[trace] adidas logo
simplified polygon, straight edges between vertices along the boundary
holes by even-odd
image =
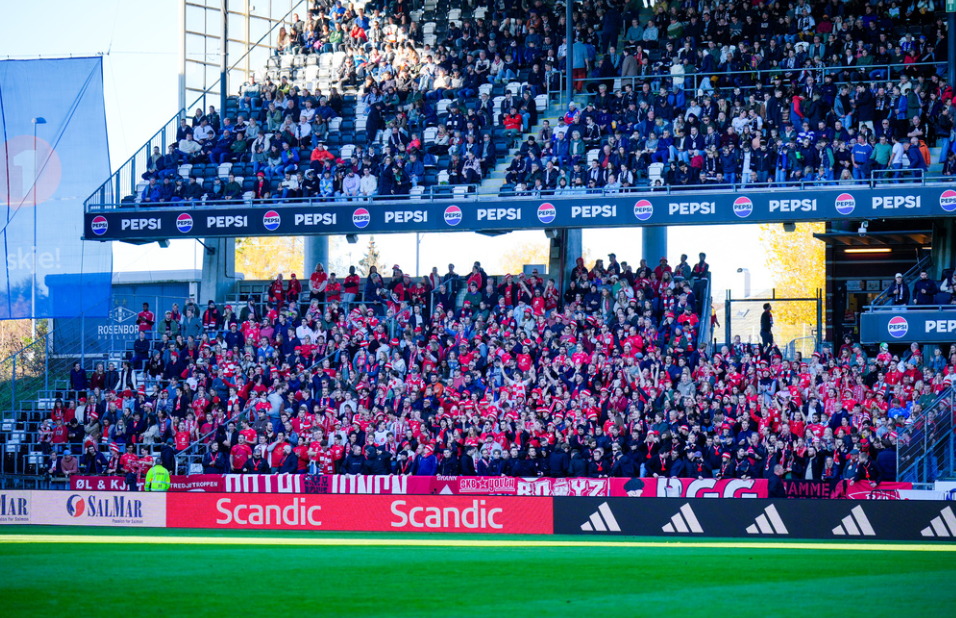
[[[621,528],[616,520],[607,503],[600,504],[597,511],[591,514],[589,521],[581,525],[581,530],[587,532],[605,532],[609,531],[614,532],[620,532]]]
[[[774,505],[770,505],[765,509],[763,513],[756,518],[755,523],[747,527],[746,532],[749,534],[776,534],[785,535],[789,534],[787,529]]]
[[[842,536],[846,535],[853,536],[858,536],[862,535],[869,536],[875,536],[875,532],[863,510],[860,506],[856,506],[851,510],[851,514],[842,519],[842,524],[835,527],[832,531],[833,535]]]
[[[956,517],[950,505],[941,510],[940,515],[936,517],[930,522],[930,526],[924,528],[921,532],[922,537],[956,537]]]
[[[704,533],[703,529],[700,524],[689,503],[687,503],[680,508],[679,512],[672,516],[671,522],[662,527],[663,532],[670,533]]]

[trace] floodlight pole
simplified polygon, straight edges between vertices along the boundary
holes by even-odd
[[[38,143],[37,134],[37,125],[46,124],[45,118],[40,117],[36,117],[32,119],[33,131],[34,180],[32,189],[33,197],[33,231],[32,264],[31,307],[31,340],[36,341],[36,298],[37,276],[37,224],[38,220],[37,213],[37,189],[39,172],[38,165],[38,156],[37,147]]]

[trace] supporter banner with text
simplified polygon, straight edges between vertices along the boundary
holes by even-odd
[[[187,206],[126,208],[85,213],[84,239],[88,240],[143,239],[350,234],[470,231],[744,223],[789,222],[951,216],[956,209],[956,191],[944,187],[882,186],[876,189],[861,187],[838,187],[796,191],[681,192],[640,195],[624,194],[565,196],[542,198],[509,197],[498,200],[415,202],[376,201],[372,203],[306,203],[294,205],[255,206],[243,204],[202,207]]]
[[[396,532],[465,532],[521,534],[550,534],[553,530],[551,498],[534,498],[437,496],[380,496],[249,494],[170,493],[168,499],[167,528],[267,529]]]
[[[651,536],[669,538],[745,538],[775,540],[785,539],[951,541],[956,537],[956,516],[950,502],[927,501],[813,500],[746,500],[663,498],[656,500],[634,500],[619,498],[576,498],[554,497],[554,534],[585,534]]]
[[[220,492],[225,490],[225,475],[193,475],[189,476],[174,475],[170,476],[170,491],[185,491],[192,492],[199,491]],[[128,491],[125,476],[99,477],[72,476],[70,480],[70,489],[76,491]],[[145,487],[142,479],[137,482],[137,490],[142,491]]]
[[[609,496],[624,497],[655,497],[714,498],[767,498],[767,481],[763,479],[695,479],[673,478],[611,478]]]

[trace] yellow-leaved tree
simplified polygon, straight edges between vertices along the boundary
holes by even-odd
[[[489,271],[489,274],[516,274],[522,272],[524,265],[544,265],[546,273],[550,261],[549,256],[550,242],[545,238],[540,241],[529,241],[515,246],[501,254],[497,266],[497,270],[493,272]],[[586,248],[583,253],[585,265],[590,269],[594,266],[595,260],[592,256],[590,249]]]
[[[816,304],[812,302],[781,302],[787,298],[814,298],[818,289],[825,290],[825,244],[812,236],[825,231],[825,223],[797,223],[795,232],[785,232],[781,224],[760,224],[760,239],[765,253],[766,263],[773,276],[778,301],[773,305],[775,340],[781,347],[793,339],[809,334],[811,329],[815,329],[817,322]]]
[[[283,273],[286,278],[295,271],[298,277],[303,278],[303,237],[253,237],[253,238],[236,238],[236,254],[235,263],[236,271],[244,273],[247,280],[265,280],[274,279],[279,272]]]

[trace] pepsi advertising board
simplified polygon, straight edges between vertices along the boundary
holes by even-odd
[[[255,205],[248,203],[213,205],[175,205],[113,209],[85,213],[85,240],[153,240],[189,237],[269,236],[468,231],[504,231],[528,229],[618,227],[791,222],[846,219],[855,220],[953,216],[956,211],[956,190],[939,187],[896,186],[873,189],[842,186],[801,191],[776,191],[758,190],[733,193],[678,191],[647,194],[591,194],[470,200],[317,202],[299,201],[282,204]]]
[[[931,343],[949,343],[956,339],[956,307],[951,310],[920,310],[917,305],[895,311],[870,312],[861,314],[861,339],[863,343],[908,343],[912,342]]]

